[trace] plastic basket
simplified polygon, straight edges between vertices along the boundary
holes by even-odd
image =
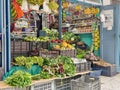
[[[76,50],[59,50],[59,55],[64,56],[72,57],[76,57]]]
[[[18,52],[22,52],[29,51],[30,47],[29,49],[29,42],[24,41],[20,39],[15,39],[11,41],[11,52],[13,53]]]
[[[65,79],[59,79],[55,80],[55,90],[71,90],[71,86],[70,85],[71,79],[69,78]]]
[[[76,71],[77,73],[87,71],[91,70],[91,63],[89,62],[83,62],[81,63],[75,63],[76,69]]]
[[[85,76],[85,77],[81,79],[71,80],[71,90],[100,90],[101,86],[100,88],[100,82],[99,78],[92,77],[88,76]]]
[[[40,56],[45,58],[46,57],[52,58],[53,56],[53,58],[58,56],[59,55],[59,51],[39,51],[39,56]]]
[[[99,77],[101,74],[102,70],[98,69],[95,69],[88,74],[93,77],[99,78]]]
[[[54,87],[54,79],[53,81],[49,81],[37,83],[32,85],[30,90],[55,90]]]
[[[94,64],[93,63],[93,68],[96,68],[102,70],[101,75],[108,76],[110,77],[116,75],[117,74],[116,67],[115,65],[109,66],[103,67],[105,66],[101,66]]]

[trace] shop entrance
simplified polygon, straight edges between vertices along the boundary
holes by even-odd
[[[112,5],[111,7],[111,5],[109,6],[102,7],[102,14],[105,18],[105,20],[102,24],[101,31],[101,55],[102,59],[112,64],[115,64],[118,72],[120,71],[120,66],[119,62],[120,64],[119,55],[119,18],[118,20],[119,16],[119,12],[120,14],[119,10],[119,6],[115,5],[117,6]]]

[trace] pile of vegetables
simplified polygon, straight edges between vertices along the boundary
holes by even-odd
[[[31,68],[33,64],[38,64],[39,66],[43,66],[44,59],[41,57],[36,57],[38,56],[29,57],[19,56],[15,58],[15,63],[20,66],[24,66],[28,69],[32,69]]]
[[[41,57],[34,56],[32,57],[28,57],[20,56],[15,58],[15,63],[20,66],[24,66],[29,69],[31,68],[33,64],[39,64],[37,65],[42,66],[43,70],[41,71],[45,72],[43,71],[48,72],[50,72],[48,73],[52,76],[60,74],[64,74],[64,76],[70,76],[75,74],[75,66],[72,59],[70,57],[64,56],[59,56],[55,58],[44,58],[44,59]]]
[[[46,79],[53,77],[60,77],[71,76],[75,74],[75,71],[76,69],[72,59],[69,57],[63,56],[59,56],[56,58],[45,58],[44,61],[43,71],[39,74],[33,76],[32,78],[33,80]]]
[[[79,38],[81,37],[77,36],[71,32],[65,32],[64,34],[63,32],[62,39],[68,42],[73,41],[79,41],[81,39]]]
[[[79,49],[78,47],[77,49],[77,53],[76,57],[79,59],[84,58],[87,52],[87,51]]]
[[[55,29],[50,29],[45,27],[44,26],[42,30],[46,32],[47,36],[51,39],[49,40],[52,40],[58,39],[58,31]]]
[[[21,70],[16,71],[5,79],[5,83],[6,83],[12,86],[23,87],[27,86],[31,84],[31,80],[50,79],[48,78],[57,77],[62,77],[71,76],[75,74],[76,69],[72,59],[70,57],[64,56],[59,56],[55,58],[44,58],[44,59],[41,57],[33,56],[35,57],[28,57],[20,56],[15,58],[15,63],[19,66],[24,66],[29,69],[31,68],[33,64],[37,64],[42,67],[42,71],[40,73],[34,74],[33,75],[28,72]]]
[[[18,87],[22,88],[27,86],[31,84],[32,80],[31,75],[29,73],[22,71],[17,71],[11,76],[6,78],[5,83],[9,84],[9,85]]]
[[[38,37],[29,36],[27,37],[25,37],[24,40],[27,41],[28,41],[41,42],[45,42],[49,41],[49,37],[45,36],[41,36],[37,38]]]

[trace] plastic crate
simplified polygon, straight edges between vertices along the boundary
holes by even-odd
[[[98,69],[95,69],[88,74],[93,77],[99,78],[99,77],[101,74],[102,70]]]
[[[117,74],[116,67],[115,65],[109,66],[103,67],[105,66],[101,66],[94,64],[93,63],[93,68],[101,69],[102,70],[101,75],[106,76],[111,76],[109,77],[116,75]]]
[[[100,82],[99,78],[92,77],[88,76],[85,76],[85,77],[81,79],[71,80],[71,90],[100,90],[101,88]]]
[[[29,90],[55,90],[54,87],[55,83],[54,85],[54,81],[55,80],[51,81],[42,82],[31,85],[31,89]]]
[[[28,52],[26,51],[24,52],[17,52],[11,53],[11,60],[14,61],[14,58],[20,56],[28,56]]]
[[[67,78],[65,79],[56,79],[55,82],[55,90],[71,90],[71,84],[70,86],[71,78]]]
[[[83,63],[78,62],[80,63],[75,63],[76,69],[76,71],[77,73],[87,71],[91,70],[91,63],[89,62],[81,62]]]
[[[74,50],[59,50],[59,55],[64,56],[72,57],[76,57],[76,50],[72,49]]]
[[[38,50],[42,48],[43,49],[48,49],[49,47],[49,42],[39,42],[31,41],[29,42],[30,48],[30,50],[37,49],[38,49]]]
[[[39,51],[39,56],[43,57],[47,57],[52,58],[53,56],[53,58],[58,56],[59,55],[59,51]]]
[[[29,42],[24,41],[21,39],[14,39],[12,40],[11,41],[11,51],[12,53],[21,52],[29,51],[30,47],[29,46]]]

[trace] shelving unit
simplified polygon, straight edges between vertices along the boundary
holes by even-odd
[[[36,82],[36,80],[32,82],[31,86],[39,83],[44,83],[52,81],[58,79],[66,79],[71,77],[66,77],[64,78],[55,78],[47,79],[37,80]],[[13,89],[13,87],[6,84],[2,81],[0,81],[0,89],[3,90],[10,89],[11,90],[12,87]],[[86,71],[84,72],[76,73],[75,76],[80,75],[82,75],[90,73],[92,71]],[[73,75],[72,77],[74,77]]]

